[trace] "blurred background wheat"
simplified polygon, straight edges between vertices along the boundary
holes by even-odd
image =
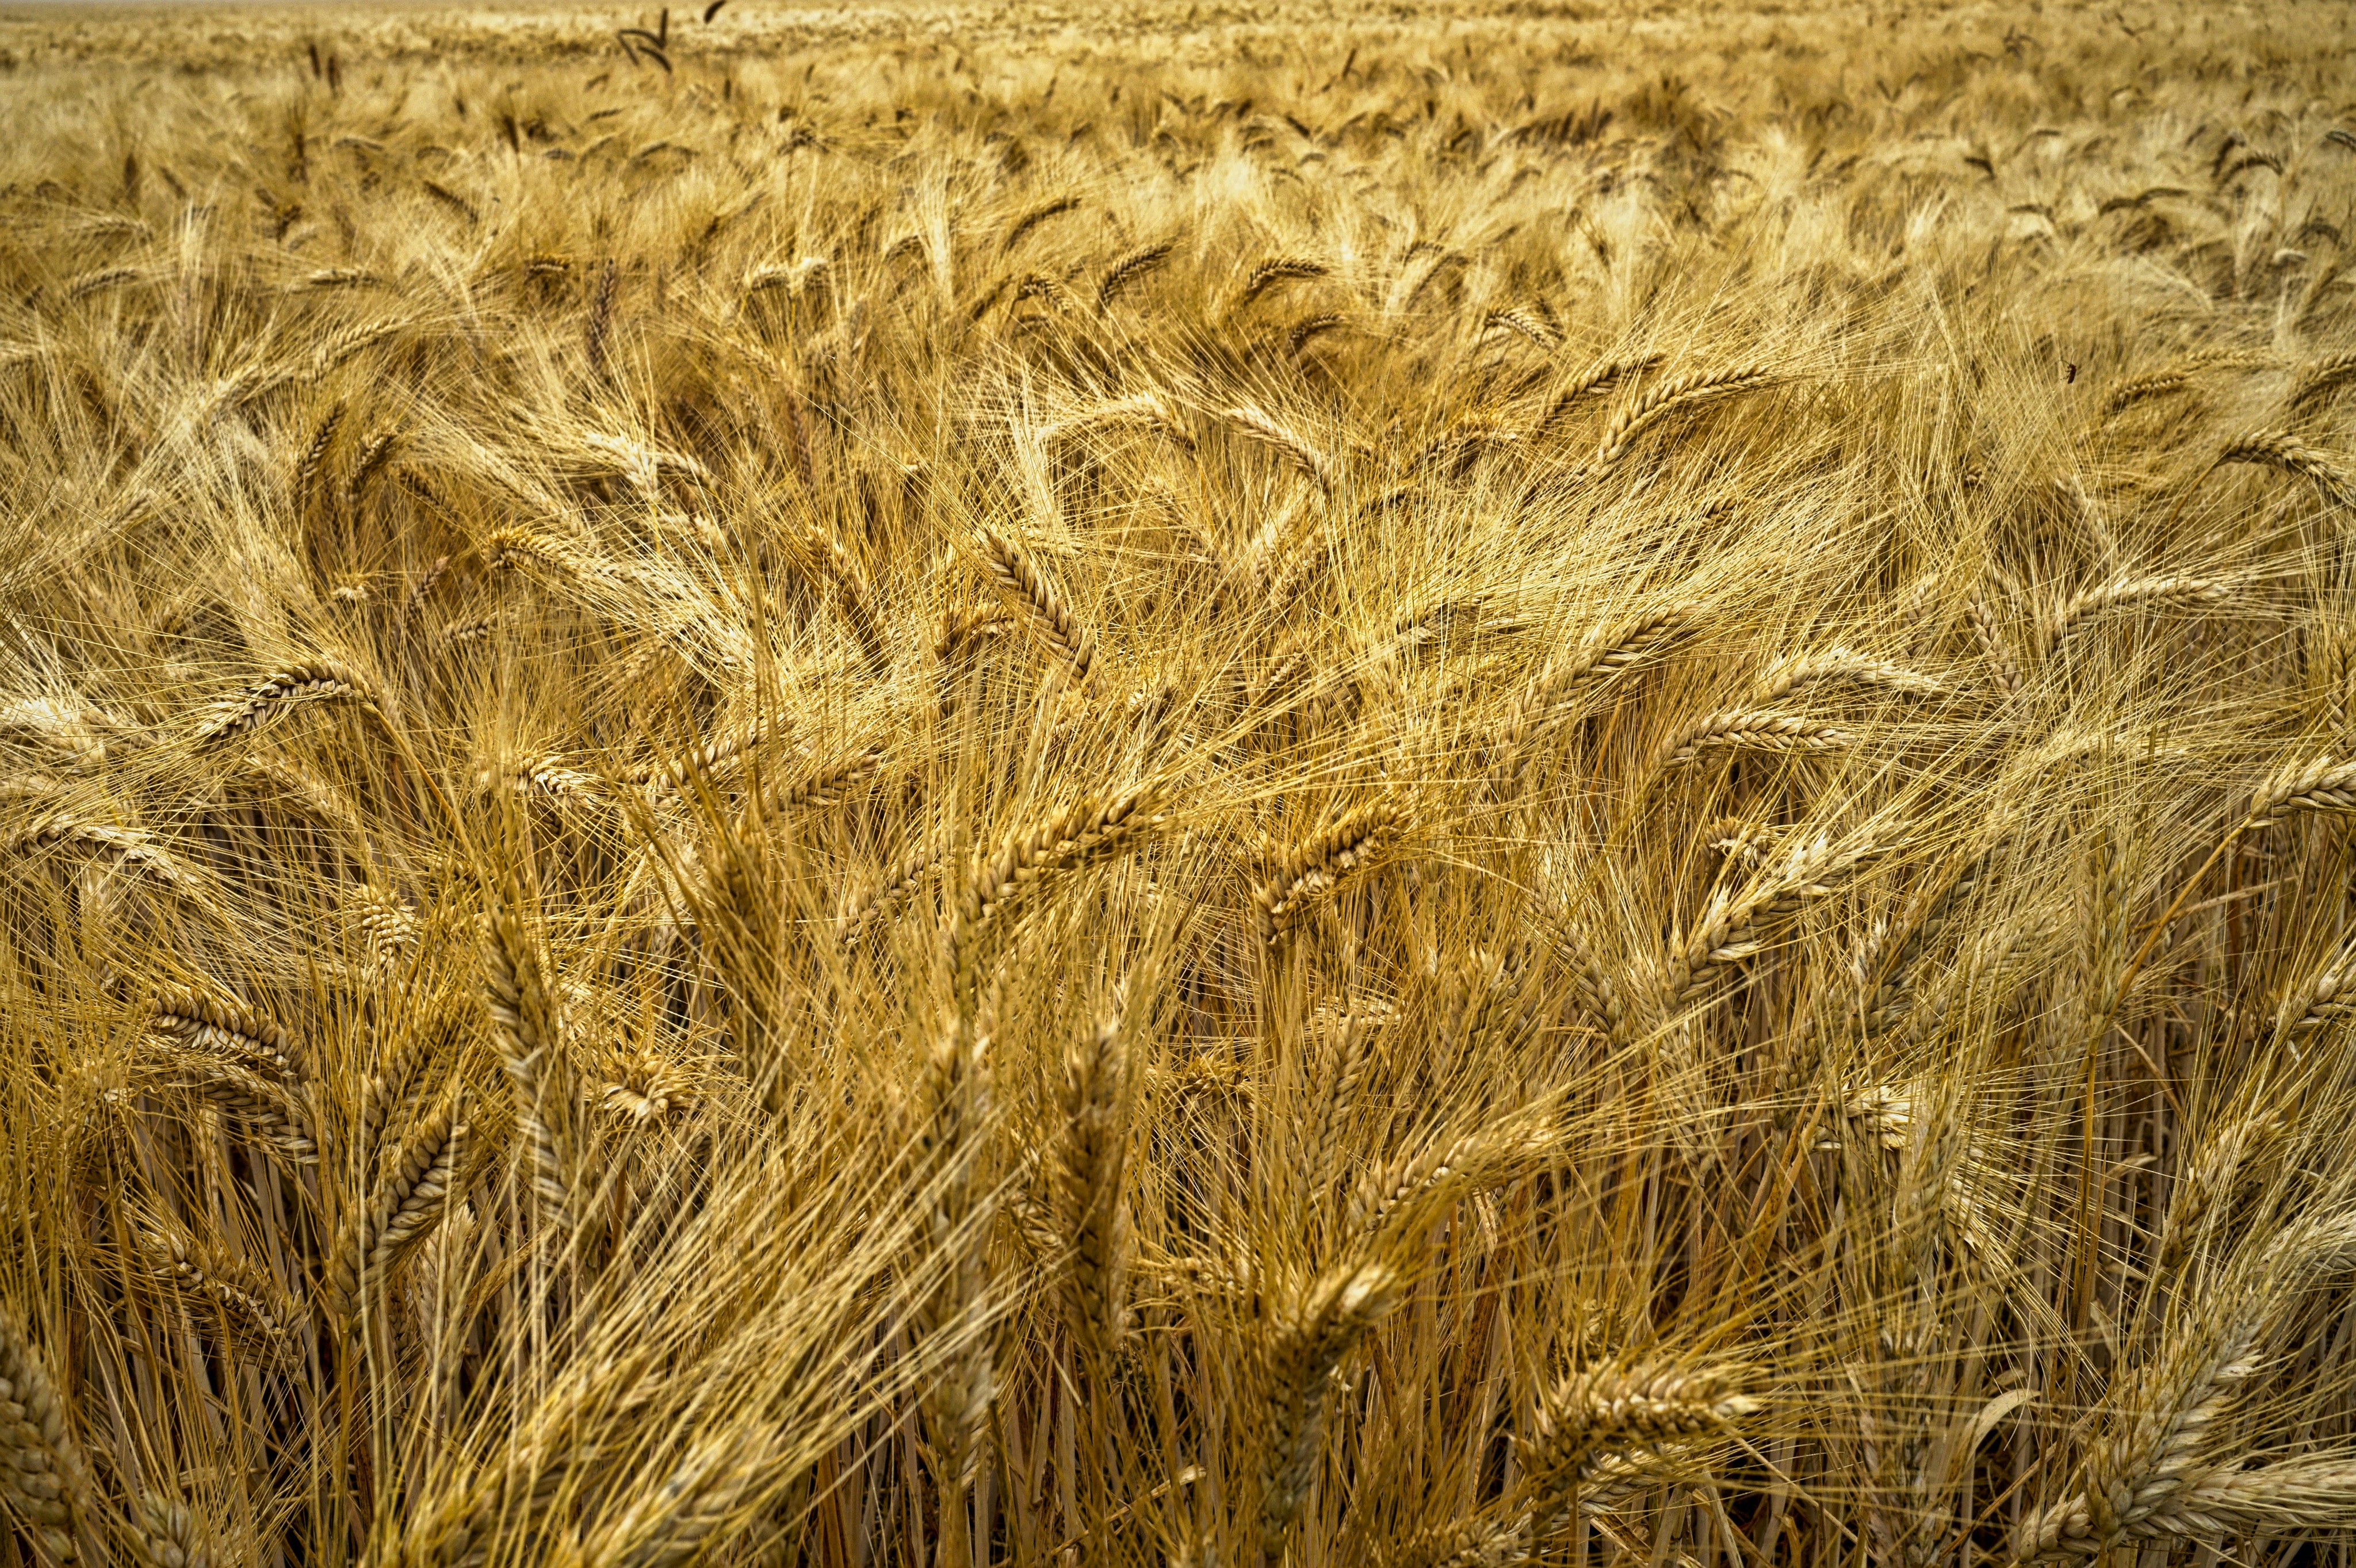
[[[1181,5],[797,9],[738,0],[702,11],[50,11],[0,27],[0,1564],[1132,1565],[2345,1563],[2356,1533],[2353,558],[2355,78],[2344,5],[2083,8]]]

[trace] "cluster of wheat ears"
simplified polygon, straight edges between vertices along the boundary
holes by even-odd
[[[2351,40],[2339,8],[1652,13],[1607,5],[1351,16],[1321,6],[803,15],[742,5],[695,15],[475,17],[287,12],[0,22],[0,1563],[1194,1568],[2344,1562],[2356,1530],[2356,608]]]

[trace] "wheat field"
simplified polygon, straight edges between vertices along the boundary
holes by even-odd
[[[2346,5],[2053,6],[1115,0],[1103,7],[734,1],[703,11],[56,7],[0,22],[0,1564],[906,1568],[1847,1568],[2005,1563],[2345,1565],[2356,1539],[2356,27]]]

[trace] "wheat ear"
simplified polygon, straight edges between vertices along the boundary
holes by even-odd
[[[2124,380],[2115,384],[2104,402],[2105,415],[2115,416],[2135,403],[2182,389],[2190,381],[2190,371],[2179,365]]]
[[[734,1430],[701,1441],[653,1487],[590,1535],[574,1561],[643,1568],[681,1568],[709,1549],[717,1553],[727,1538],[731,1522],[744,1517],[748,1496],[762,1484],[771,1441],[757,1430],[752,1434]]]
[[[1260,263],[1250,274],[1239,299],[1239,305],[1248,306],[1275,283],[1285,280],[1314,278],[1325,275],[1328,269],[1321,263],[1302,259],[1279,258]]]
[[[1703,1000],[1726,967],[1757,952],[1756,927],[1765,919],[1788,916],[1827,894],[1881,849],[1882,840],[1861,839],[1841,846],[1825,834],[1794,845],[1772,867],[1772,873],[1740,892],[1715,894],[1702,914],[1671,948],[1660,991],[1664,1011],[1673,1013]]]
[[[1912,669],[1837,648],[1794,656],[1775,663],[1761,679],[1746,700],[1747,705],[1761,706],[1778,702],[1798,691],[1813,686],[1832,684],[1884,690],[1906,695],[1929,695],[1945,690],[1943,682]]]
[[[886,918],[913,895],[919,881],[943,859],[940,849],[929,847],[916,851],[886,874],[885,877],[868,892],[841,921],[840,940],[847,949],[861,945],[875,924]]]
[[[920,1345],[942,1358],[926,1402],[944,1492],[944,1525],[963,1518],[962,1495],[979,1463],[980,1438],[995,1392],[994,1357],[989,1335],[962,1321],[988,1286],[987,1240],[992,1204],[978,1171],[991,1104],[987,1064],[963,1015],[939,1033],[927,1060],[924,1090],[925,1113],[916,1144],[933,1187],[927,1213],[931,1254],[947,1261],[947,1279],[920,1299],[912,1314]],[[962,1345],[951,1337],[957,1330],[969,1336]]]
[[[540,952],[512,901],[496,897],[483,920],[487,998],[497,1050],[504,1071],[515,1091],[529,1149],[531,1187],[545,1222],[562,1235],[586,1219],[585,1195],[579,1189],[589,1165],[580,1098]]]
[[[763,811],[771,814],[838,804],[857,786],[876,775],[889,757],[886,748],[878,743],[854,751],[785,782],[762,789],[760,795]]]
[[[603,263],[584,326],[584,352],[593,373],[602,377],[606,371],[608,340],[614,317],[619,281],[617,262],[609,256]]]
[[[1861,1011],[1868,1037],[1884,1035],[1902,1022],[1916,1000],[1914,976],[1921,961],[1959,915],[1967,909],[1987,876],[1988,856],[1983,854],[1967,864],[1961,875],[1932,898],[1905,937]]]
[[[2238,832],[2245,833],[2260,831],[2305,811],[2340,813],[2356,811],[2356,762],[2340,762],[2327,756],[2308,764],[2296,766],[2275,776],[2254,791]]]
[[[873,673],[880,678],[890,674],[889,644],[874,614],[867,584],[832,532],[813,521],[804,534],[835,587],[842,615]]]
[[[1153,810],[1151,791],[1140,788],[1100,804],[1084,802],[1055,812],[1030,831],[1011,835],[971,875],[960,892],[948,933],[948,948],[954,991],[961,1017],[971,1021],[994,939],[1007,922],[1010,909],[1042,884],[1121,853],[1167,825],[1168,818]]]
[[[1225,409],[1223,415],[1245,438],[1275,450],[1290,461],[1323,492],[1331,493],[1334,482],[1331,464],[1300,434],[1254,404],[1243,404]]]
[[[40,1355],[10,1309],[0,1305],[0,1498],[52,1556],[61,1563],[77,1561],[77,1525],[91,1516],[96,1496],[87,1461],[68,1426],[66,1407]]]
[[[1029,613],[1043,637],[1069,665],[1076,680],[1084,682],[1090,672],[1097,650],[1095,635],[1078,619],[1057,587],[1020,546],[993,531],[984,528],[980,533],[986,561],[1000,587]]]
[[[312,659],[294,663],[263,679],[240,696],[219,703],[208,719],[198,726],[194,738],[199,746],[213,745],[258,727],[267,717],[293,703],[305,702],[350,700],[373,712],[378,697],[373,684],[348,666],[327,659]]]
[[[68,844],[153,875],[157,881],[186,896],[195,897],[202,891],[194,871],[155,843],[153,835],[144,831],[76,820],[53,818],[23,828],[0,843],[0,859],[24,855]]]
[[[236,1004],[181,990],[160,991],[151,1006],[150,1026],[158,1033],[188,1047],[223,1051],[267,1069],[291,1088],[300,1088],[305,1077],[284,1034],[273,1024]]]
[[[1057,1190],[1063,1232],[1069,1240],[1071,1260],[1065,1283],[1066,1322],[1080,1343],[1108,1367],[1126,1331],[1129,1316],[1127,1283],[1132,1249],[1130,1216],[1124,1186],[1132,1081],[1121,1020],[1116,1016],[1098,1023],[1087,1044],[1068,1060]]]
[[[1352,1013],[1340,1019],[1336,1063],[1322,1097],[1306,1148],[1308,1170],[1319,1179],[1343,1167],[1344,1130],[1374,1058],[1371,1044],[1375,1030],[1363,1014]]]
[[[299,1353],[295,1337],[299,1311],[276,1282],[261,1270],[199,1242],[189,1230],[157,1213],[145,1216],[135,1230],[135,1247],[152,1276],[205,1303],[220,1338],[240,1347],[267,1369],[287,1365]]]
[[[1173,252],[1173,243],[1164,242],[1131,252],[1116,262],[1107,269],[1098,285],[1098,305],[1100,309],[1109,306],[1121,293],[1162,266]]]
[[[1730,1368],[1673,1369],[1639,1365],[1603,1367],[1575,1374],[1558,1383],[1541,1398],[1527,1437],[1519,1444],[1526,1495],[1542,1509],[1569,1498],[1594,1459],[1612,1451],[1652,1448],[1712,1435],[1763,1408],[1758,1401],[1735,1391],[1736,1373]]]
[[[1624,381],[1656,368],[1665,356],[1658,352],[1633,358],[1606,361],[1581,374],[1557,393],[1532,429],[1533,436],[1551,430],[1575,403],[1588,397],[1600,395],[1621,384]]]
[[[2235,1466],[2215,1452],[2211,1438],[2258,1369],[2262,1340],[2283,1305],[2314,1275],[2356,1262],[2356,1215],[2340,1213],[2296,1222],[2262,1246],[2250,1249],[2223,1277],[2192,1304],[2188,1333],[2169,1338],[2153,1362],[2120,1380],[2104,1402],[2107,1428],[2092,1444],[2083,1470],[2083,1490],[2025,1516],[2013,1533],[2014,1554],[2026,1563],[2096,1555],[2122,1540],[2198,1533],[2182,1510],[2205,1483],[2231,1475]]]
[[[786,725],[765,714],[667,763],[647,765],[628,775],[628,780],[639,787],[674,791],[681,788],[689,778],[714,774],[722,766],[762,746],[784,732]]]
[[[148,1493],[136,1498],[135,1518],[127,1530],[134,1553],[146,1568],[209,1568],[215,1559],[200,1523],[186,1506]]]
[[[2259,431],[2244,434],[2228,444],[2216,459],[2216,465],[2244,464],[2270,467],[2310,479],[2329,499],[2344,503],[2356,499],[2356,487],[2352,487],[2349,472],[2337,455],[2307,446],[2287,431]]]
[[[1597,467],[1611,467],[1623,456],[1636,438],[1652,426],[1672,414],[1768,386],[1782,379],[1778,372],[1761,367],[1748,366],[1711,371],[1697,371],[1674,377],[1653,387],[1615,413],[1602,434],[1594,461]]]
[[[1373,1555],[1373,1568],[1515,1568],[1532,1560],[1533,1551],[1527,1521],[1521,1518],[1500,1520],[1473,1518],[1429,1527],[1411,1535],[1405,1541]]]
[[[230,1061],[192,1056],[181,1060],[190,1076],[187,1086],[202,1095],[227,1117],[239,1121],[289,1163],[300,1166],[316,1162],[318,1151],[301,1097],[302,1087],[265,1077]]]
[[[345,406],[338,403],[321,420],[297,464],[294,478],[294,498],[298,515],[308,510],[328,453],[345,415]]]
[[[2309,364],[2301,370],[2286,400],[2286,406],[2295,413],[2319,402],[2339,388],[2356,381],[2356,352],[2347,352]]]
[[[2063,649],[2073,633],[2094,617],[2124,607],[2174,608],[2221,603],[2233,596],[2235,585],[2226,580],[2179,576],[2116,577],[2073,596],[2057,610],[2047,630],[2047,647],[2057,654]]]
[[[2004,642],[1992,608],[1982,588],[1975,585],[1965,604],[1966,620],[2000,691],[2008,694],[2018,693],[2024,683],[2021,668]]]
[[[1535,761],[1530,745],[1544,727],[1574,714],[1589,692],[1599,684],[1667,652],[1692,633],[1697,610],[1694,604],[1675,603],[1650,609],[1608,635],[1592,638],[1568,660],[1543,671],[1517,702],[1499,737],[1497,775],[1511,789],[1526,787]]]
[[[402,1253],[432,1230],[445,1212],[464,1164],[468,1129],[455,1101],[429,1114],[402,1147],[364,1206],[348,1218],[330,1259],[327,1277],[329,1310],[338,1323],[348,1323],[356,1314],[362,1290],[369,1283],[381,1282]]]
[[[1382,854],[1407,827],[1407,815],[1389,802],[1377,801],[1355,809],[1288,850],[1271,877],[1260,885],[1254,894],[1261,944],[1273,949],[1290,932],[1310,908],[1331,897],[1340,886]]]
[[[1778,712],[1740,709],[1711,713],[1695,720],[1674,734],[1662,748],[1652,771],[1655,775],[1692,763],[1709,749],[1740,748],[1785,752],[1811,752],[1843,749],[1851,744],[1852,736],[1845,730],[1798,715]]]
[[[1197,444],[1160,392],[1147,391],[1096,404],[1068,418],[1042,428],[1041,439],[1053,442],[1069,439],[1098,431],[1130,429],[1153,432],[1183,450],[1192,452]]]
[[[1261,1521],[1271,1546],[1297,1518],[1316,1475],[1333,1391],[1333,1378],[1346,1355],[1398,1305],[1405,1283],[1391,1270],[1378,1263],[1363,1262],[1333,1271],[1314,1283],[1280,1311],[1267,1354],[1268,1400],[1262,1466]]]
[[[1386,1237],[1409,1233],[1419,1221],[1432,1220],[1459,1199],[1471,1183],[1485,1183],[1553,1147],[1556,1140],[1544,1125],[1521,1117],[1470,1132],[1430,1137],[1404,1147],[1386,1164],[1367,1169],[1351,1193],[1346,1219],[1347,1230],[1368,1246],[1383,1246]]]

